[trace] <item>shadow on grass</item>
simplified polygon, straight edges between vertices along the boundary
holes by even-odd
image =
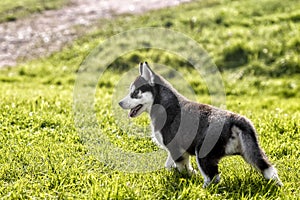
[[[280,193],[281,187],[276,186],[272,181],[268,182],[262,178],[256,181],[254,177],[249,177],[242,179],[237,177],[230,179],[232,180],[221,179],[220,183],[216,184],[213,184],[206,188],[202,188],[203,182],[203,177],[199,174],[190,176],[186,173],[180,173],[176,170],[172,170],[164,179],[165,190],[173,194],[175,198],[184,197],[184,192],[186,189],[190,189],[189,192],[192,193],[198,193],[202,190],[202,194],[207,197],[211,197],[213,196],[218,197],[222,199],[234,199],[243,197],[250,198],[261,198],[272,199]]]
[[[250,177],[249,177],[245,179],[236,179],[231,182],[227,183],[223,179],[219,184],[213,185],[208,188],[208,192],[212,194],[218,194],[224,196],[226,196],[226,198],[230,198],[245,197],[250,198],[259,197],[259,198],[263,197],[268,199],[273,198],[278,195],[279,191],[280,193],[281,188],[275,185],[274,182],[268,182],[262,178],[261,180],[257,181]]]

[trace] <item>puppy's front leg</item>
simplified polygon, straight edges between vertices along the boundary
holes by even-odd
[[[165,167],[169,170],[171,170],[171,169],[176,167],[175,164],[175,163],[171,156],[169,152],[168,151],[168,155],[167,159],[165,163]]]
[[[186,153],[184,154],[177,160],[175,162],[176,167],[180,173],[181,172],[186,171],[189,175],[196,174],[196,172],[191,165],[190,160],[190,155],[189,155]]]

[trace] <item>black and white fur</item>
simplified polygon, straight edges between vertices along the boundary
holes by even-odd
[[[130,109],[129,117],[136,117],[145,111],[151,116],[152,135],[157,144],[168,151],[168,158],[165,165],[167,169],[174,167],[181,171],[186,170],[190,173],[195,172],[190,163],[189,158],[192,154],[196,156],[197,164],[200,171],[204,178],[204,187],[208,186],[211,182],[218,182],[220,178],[218,168],[218,164],[221,158],[228,155],[240,155],[250,164],[259,170],[265,178],[274,180],[279,187],[283,185],[278,176],[277,171],[273,165],[269,162],[265,154],[259,145],[255,130],[251,122],[246,118],[237,114],[208,105],[197,103],[190,101],[180,94],[163,78],[152,71],[146,62],[140,64],[140,74],[130,86],[130,93],[118,103],[124,109]],[[208,153],[203,156],[200,151],[206,136],[212,137],[216,136],[217,140]],[[213,124],[218,124],[219,121],[222,126],[218,131],[214,131]],[[183,127],[179,124],[186,123]]]

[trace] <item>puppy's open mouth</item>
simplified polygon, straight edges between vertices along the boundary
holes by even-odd
[[[129,117],[135,117],[136,116],[138,112],[143,106],[144,105],[140,104],[139,105],[131,109],[129,113]]]

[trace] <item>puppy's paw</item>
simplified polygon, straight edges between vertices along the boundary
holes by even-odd
[[[210,179],[206,179],[204,182],[203,186],[201,187],[206,188],[212,184],[216,184],[220,182],[220,176],[218,173],[212,180]]]

